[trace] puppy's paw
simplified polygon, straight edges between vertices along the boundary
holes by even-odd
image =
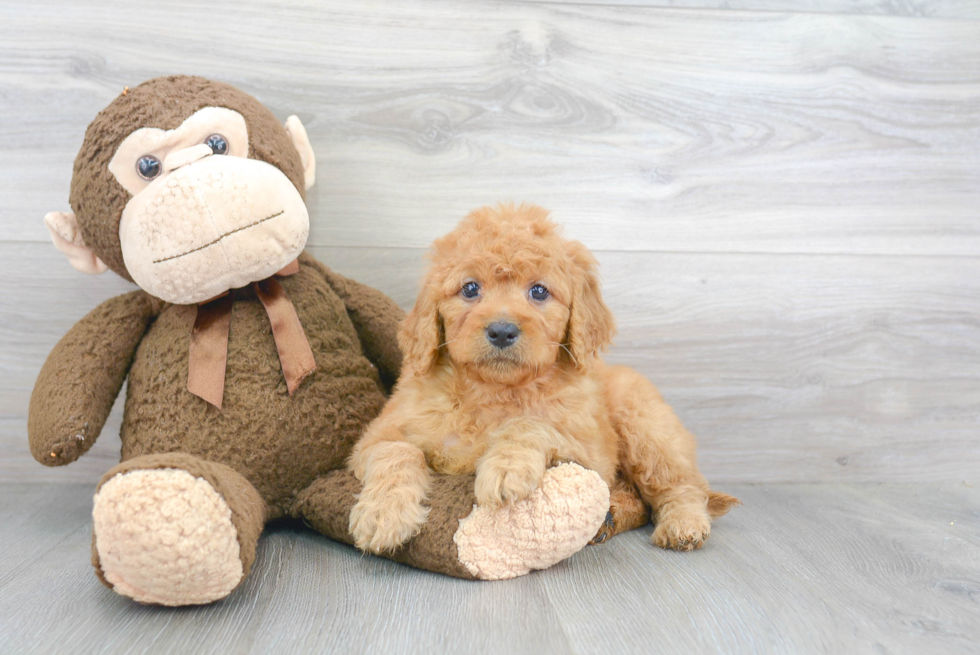
[[[693,511],[689,510],[683,511],[674,510],[659,520],[651,540],[656,546],[683,551],[697,550],[702,547],[710,534],[711,524],[709,516],[704,512]]]
[[[395,490],[387,494],[381,494],[378,490],[365,487],[351,512],[350,519],[350,531],[358,548],[373,553],[392,552],[417,534],[427,519],[429,509],[423,506],[420,498]]]
[[[525,499],[540,486],[545,471],[544,458],[533,454],[526,458],[489,458],[478,465],[475,484],[475,493],[478,504],[490,508],[497,508],[509,503],[514,503]]]

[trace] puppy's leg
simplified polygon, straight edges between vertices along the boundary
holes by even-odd
[[[393,551],[418,533],[427,517],[429,510],[423,506],[430,484],[430,475],[422,449],[405,441],[379,440],[356,449],[349,464],[364,486],[350,514],[350,531],[358,548],[376,553]]]
[[[696,463],[696,439],[685,428],[651,383],[631,369],[624,367],[611,367],[604,372],[611,419],[620,438],[621,465],[625,474],[637,487],[646,502],[650,504],[656,517],[657,526],[653,534],[653,542],[660,547],[686,550],[699,549],[710,534],[711,514],[721,515],[720,506],[709,513],[709,488]],[[729,505],[738,499],[732,499],[723,503]],[[716,505],[720,502],[715,494],[713,501]]]
[[[591,545],[602,544],[613,536],[637,528],[645,526],[650,520],[650,509],[639,496],[635,486],[619,476],[610,488],[610,497],[609,510],[602,525],[597,533],[590,542]]]
[[[505,422],[495,431],[488,435],[486,453],[477,461],[475,491],[478,504],[492,508],[519,501],[527,497],[539,487],[550,459],[560,450],[568,450],[561,445],[566,441],[549,424],[533,419],[520,418]],[[585,461],[584,457],[576,458],[577,453],[561,452],[562,456],[572,460]]]

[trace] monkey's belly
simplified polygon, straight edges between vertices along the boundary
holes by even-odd
[[[251,481],[272,508],[273,517],[286,509],[293,496],[326,472],[343,466],[354,443],[385,403],[373,365],[361,355],[359,343],[351,343],[352,326],[341,325],[348,316],[301,317],[314,353],[318,370],[305,380],[293,395],[289,397],[266,315],[258,303],[235,302],[231,327],[222,411],[186,391],[189,335],[195,316],[194,307],[174,306],[162,313],[142,341],[131,368],[122,435],[122,459],[163,452],[182,452],[229,465]],[[324,329],[332,320],[334,330]]]

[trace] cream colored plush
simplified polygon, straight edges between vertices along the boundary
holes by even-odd
[[[108,271],[108,266],[87,247],[78,229],[76,216],[71,212],[52,211],[45,215],[44,221],[54,244],[57,249],[66,255],[70,264],[77,270],[86,274],[100,274]]]
[[[221,107],[205,107],[187,118],[178,128],[170,130],[148,127],[137,129],[125,138],[115,152],[108,166],[109,170],[120,184],[134,197],[152,182],[139,177],[135,163],[144,155],[152,155],[164,162],[174,153],[199,145],[204,145],[204,141],[213,134],[220,134],[228,143],[228,151],[225,156],[247,158],[249,150],[249,136],[245,119],[239,112]]]
[[[293,115],[288,117],[284,125],[288,135],[299,153],[304,173],[304,185],[307,190],[311,188],[315,183],[315,173],[316,163],[312,148],[305,127],[297,116]]]
[[[575,554],[597,533],[609,509],[609,489],[598,473],[569,462],[552,468],[545,473],[540,486],[525,499],[496,509],[475,505],[473,511],[461,521],[454,537],[460,560],[473,576],[485,580],[503,580],[527,574],[530,570],[545,569]]]
[[[187,156],[177,162],[183,164],[150,185],[126,205],[120,224],[119,234],[128,271],[143,290],[168,302],[187,304],[205,301],[229,289],[242,287],[270,276],[297,258],[305,245],[309,228],[308,210],[289,179],[278,169],[264,162],[248,158],[209,155],[191,162]],[[167,162],[183,153],[170,154]]]
[[[101,488],[94,498],[93,521],[97,537],[96,546],[104,576],[117,592],[141,602],[175,606],[208,603],[227,596],[244,577],[237,532],[231,521],[231,509],[218,492],[206,481],[179,469],[135,470],[112,477]]]

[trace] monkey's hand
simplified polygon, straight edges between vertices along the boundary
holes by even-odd
[[[28,421],[28,430],[31,452],[38,461],[49,466],[68,465],[90,449],[100,433],[127,374],[137,347],[153,317],[159,313],[162,304],[141,290],[111,298],[103,303],[74,325],[50,353],[38,377],[31,397]]]

